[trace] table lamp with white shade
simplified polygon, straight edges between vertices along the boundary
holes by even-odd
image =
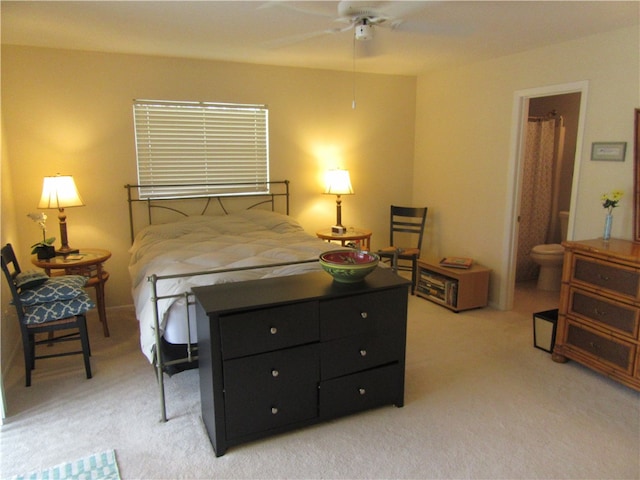
[[[38,208],[49,209],[58,209],[58,215],[60,226],[60,233],[61,247],[55,253],[62,255],[77,253],[78,249],[71,248],[68,243],[65,208],[83,206],[85,206],[80,196],[72,176],[71,175],[59,175],[48,177],[44,177],[42,193]]]
[[[354,194],[350,179],[349,171],[341,169],[327,171],[326,180],[326,185],[325,194],[332,194],[336,195],[336,224],[331,227],[332,233],[336,233],[341,234],[346,232],[346,228],[341,224],[341,195],[347,195]]]

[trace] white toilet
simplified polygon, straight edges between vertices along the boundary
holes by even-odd
[[[560,291],[564,249],[561,244],[543,244],[533,247],[531,253],[531,257],[540,267],[537,285],[537,289],[548,291]],[[561,235],[561,239],[566,241],[569,212],[565,211],[560,211],[559,216]]]

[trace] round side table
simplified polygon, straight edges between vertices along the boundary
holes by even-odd
[[[71,275],[81,275],[87,277],[86,287],[94,287],[96,291],[96,301],[99,317],[103,327],[103,331],[105,338],[110,336],[107,320],[105,304],[105,291],[104,286],[109,277],[109,273],[103,269],[103,265],[111,256],[111,251],[100,249],[80,249],[79,253],[62,256],[62,255],[47,259],[39,259],[34,255],[31,260],[34,265],[44,269],[46,274],[50,276]]]
[[[360,242],[360,249],[370,251],[370,240],[372,232],[369,230],[354,228],[355,229],[349,229],[343,234],[334,233],[329,229],[317,231],[316,234],[318,238],[325,240],[329,242],[334,241],[339,241],[343,247],[349,242]]]

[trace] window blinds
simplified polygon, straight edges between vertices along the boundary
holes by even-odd
[[[222,104],[217,103],[134,100],[135,136],[139,184],[144,186],[140,191],[140,198],[167,198],[198,195],[217,194],[263,193],[268,191],[269,171],[268,110],[265,105]],[[189,187],[179,186],[185,184],[208,184],[207,189],[201,186]],[[228,184],[245,184],[232,187]]]

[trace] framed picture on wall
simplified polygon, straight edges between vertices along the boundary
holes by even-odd
[[[626,152],[626,142],[592,142],[591,160],[600,161],[624,161]]]

